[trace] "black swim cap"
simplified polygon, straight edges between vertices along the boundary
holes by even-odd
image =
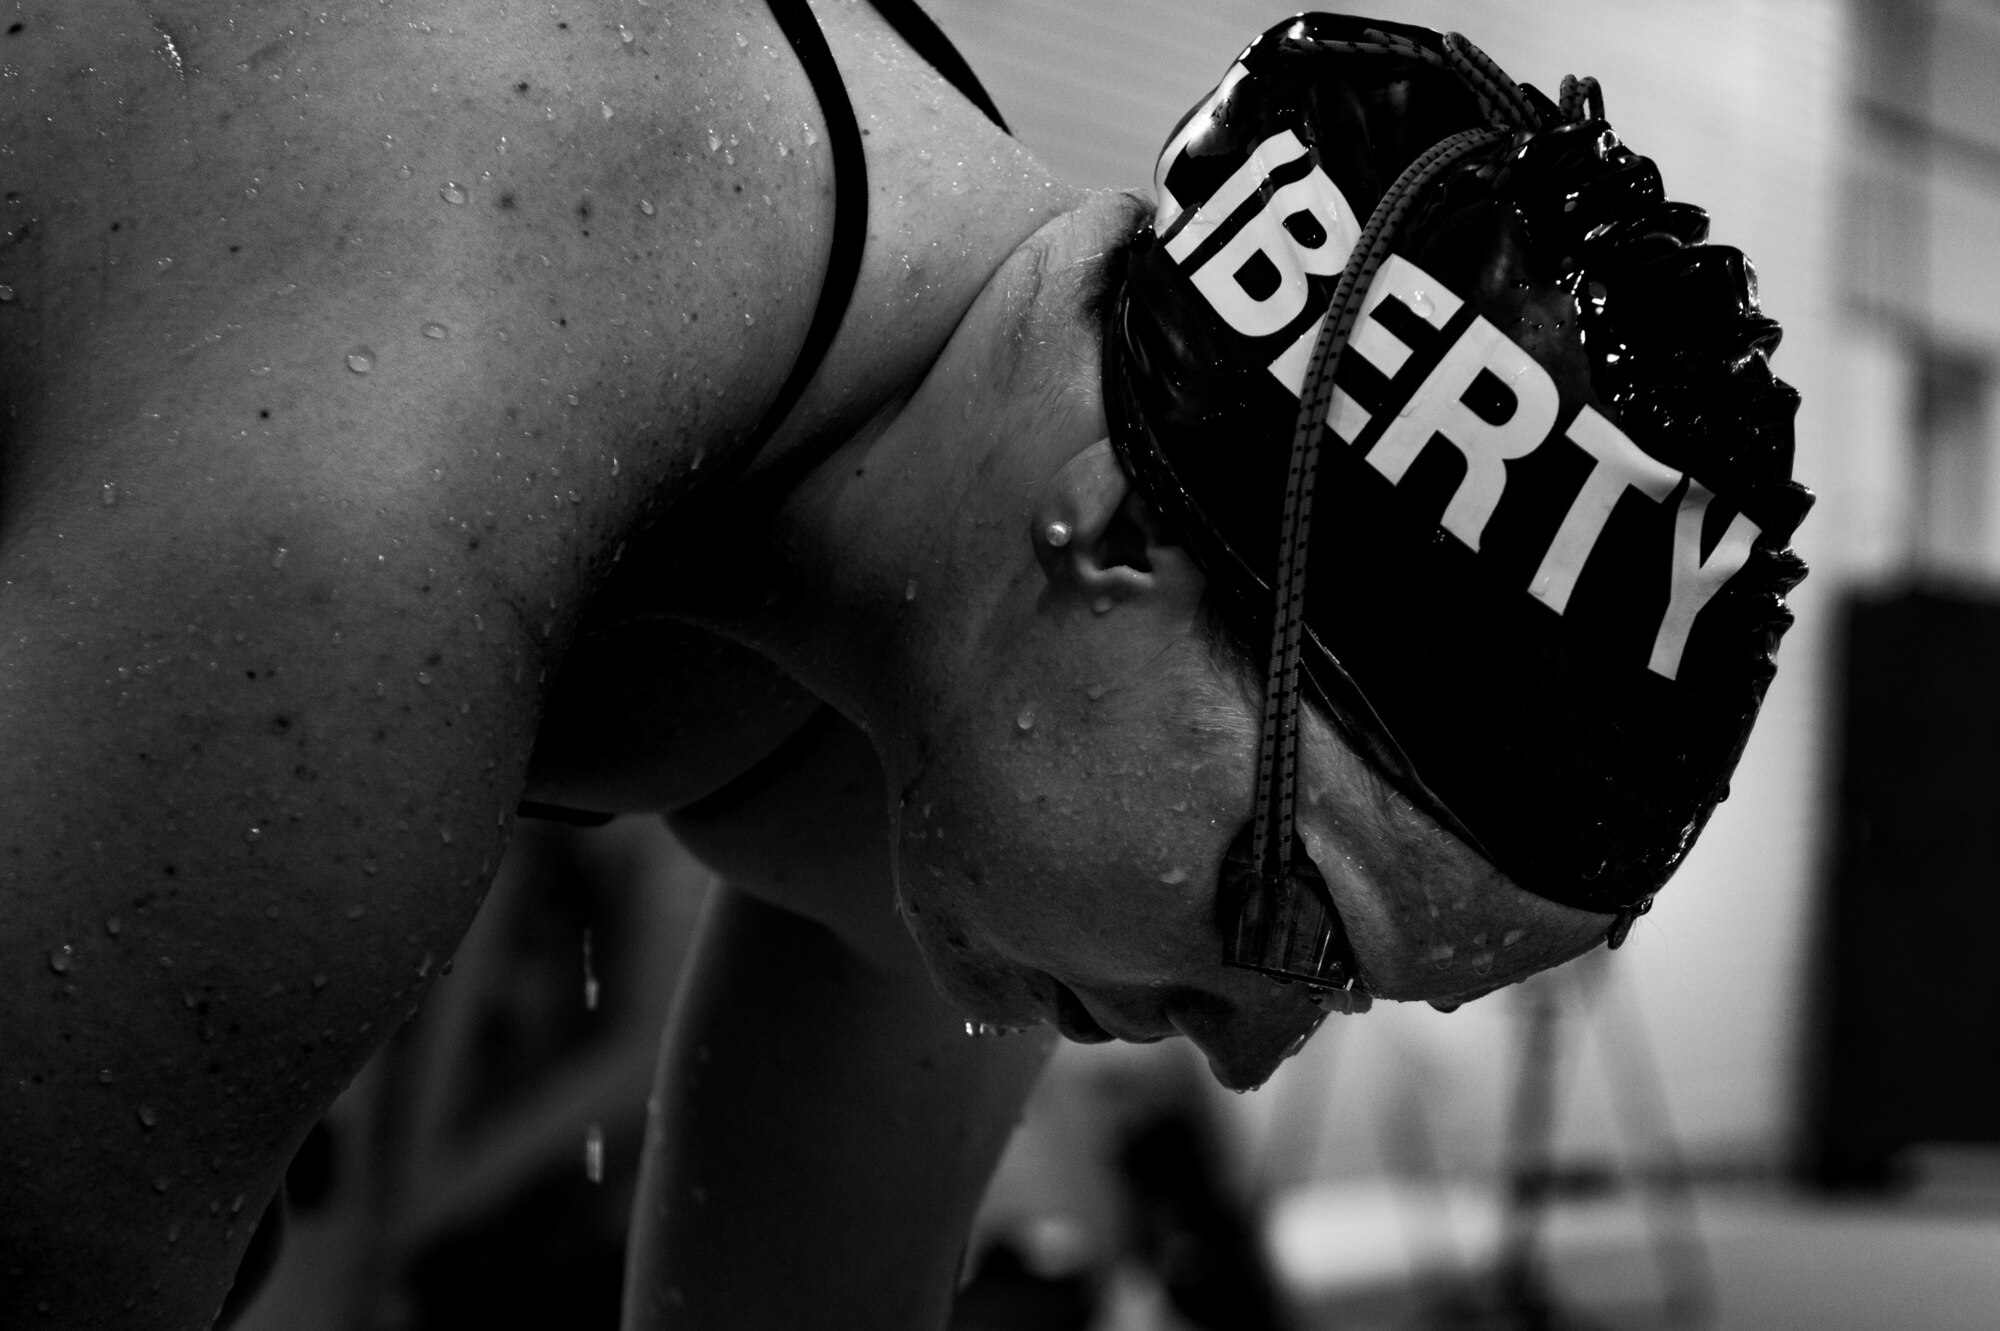
[[[1783,597],[1806,571],[1787,543],[1812,499],[1791,477],[1796,396],[1767,366],[1780,331],[1760,310],[1751,266],[1736,249],[1707,245],[1703,210],[1666,200],[1655,165],[1622,146],[1605,121],[1593,81],[1565,81],[1561,105],[1509,79],[1464,39],[1409,26],[1319,13],[1291,19],[1255,40],[1170,138],[1157,164],[1158,216],[1131,250],[1110,315],[1104,370],[1113,441],[1136,486],[1184,535],[1244,642],[1274,644],[1274,686],[1299,670],[1350,741],[1398,788],[1520,886],[1558,903],[1630,917],[1673,872],[1729,785],[1791,619]],[[1267,707],[1257,826],[1291,829],[1289,735],[1275,696]]]

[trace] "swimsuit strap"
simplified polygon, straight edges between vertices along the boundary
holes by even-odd
[[[759,421],[735,455],[747,464],[783,423],[818,370],[842,322],[858,280],[867,235],[868,181],[860,128],[834,57],[806,0],[766,0],[772,14],[791,45],[812,87],[826,121],[835,179],[835,209],[828,260],[818,305],[790,372]],[[874,0],[876,8],[911,47],[1004,132],[1012,133],[968,64],[935,23],[911,0]],[[608,823],[614,815],[533,801],[520,801],[517,816],[590,827]]]
[[[810,82],[826,122],[835,178],[835,207],[826,273],[812,321],[788,376],[736,456],[754,459],[796,405],[830,348],[850,302],[860,271],[867,233],[868,181],[860,128],[830,48],[806,0],[767,0],[771,13],[791,45]]]
[[[827,123],[835,180],[835,212],[827,267],[814,317],[786,380],[736,455],[746,461],[755,458],[793,409],[818,370],[839,329],[858,279],[867,235],[868,181],[861,132],[842,78],[823,33],[806,0],[767,0],[768,7],[805,71]],[[1011,133],[996,106],[960,52],[914,0],[872,0],[876,9],[913,50],[1004,132]]]
[[[873,6],[915,52],[928,63],[1004,133],[1011,135],[1012,131],[968,63],[946,35],[914,0],[872,0]]]

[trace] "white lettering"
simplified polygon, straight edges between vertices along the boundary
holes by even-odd
[[[1761,527],[1739,512],[1705,562],[1700,557],[1701,534],[1712,493],[1690,477],[1677,514],[1671,570],[1671,597],[1650,654],[1649,669],[1669,679],[1675,679],[1696,615],[1747,561]]]
[[[1224,320],[1245,337],[1261,337],[1277,333],[1304,310],[1309,294],[1308,274],[1335,276],[1343,269],[1361,229],[1338,189],[1317,165],[1302,178],[1274,191],[1264,207],[1192,275],[1192,282]],[[1260,253],[1276,270],[1276,288],[1261,298],[1250,295],[1239,278],[1240,271]],[[1302,212],[1311,217],[1321,231],[1318,244],[1309,246],[1286,226],[1286,220]]]
[[[1681,475],[1639,448],[1624,432],[1587,404],[1566,431],[1566,436],[1594,459],[1593,465],[1531,581],[1528,591],[1562,614],[1576,582],[1616,504],[1628,488],[1636,490],[1656,502],[1663,502],[1680,482]]]
[[[1176,263],[1182,263],[1241,206],[1255,194],[1274,170],[1305,155],[1306,148],[1291,130],[1284,130],[1263,142],[1234,173],[1165,240],[1165,248]]]
[[[1467,469],[1441,519],[1441,525],[1475,551],[1506,485],[1505,460],[1526,455],[1542,444],[1560,409],[1560,398],[1553,380],[1536,361],[1482,316],[1451,347],[1403,411],[1368,452],[1368,461],[1393,482],[1399,482],[1432,437],[1441,435],[1463,455]],[[1502,422],[1487,422],[1465,404],[1464,397],[1483,371],[1490,372],[1514,399],[1512,409]]]
[[[1392,295],[1432,326],[1442,330],[1461,306],[1463,301],[1418,266],[1392,253],[1380,266],[1369,287],[1348,346],[1389,378],[1406,362],[1411,350],[1373,316],[1384,300]],[[1270,364],[1270,371],[1296,398],[1303,390],[1303,380],[1325,319],[1323,315]],[[1343,442],[1352,445],[1371,420],[1371,414],[1341,388],[1332,388],[1326,420],[1331,431]]]
[[[1158,207],[1154,221],[1156,234],[1166,235],[1184,209],[1169,189],[1166,179],[1170,169],[1194,137],[1211,127],[1211,114],[1231,93],[1248,72],[1241,63],[1232,66],[1219,85],[1190,112],[1170,137],[1157,160],[1154,181]]]

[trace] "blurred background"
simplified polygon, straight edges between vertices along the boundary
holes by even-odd
[[[962,1328],[1383,1328],[1465,1327],[2000,1328],[2000,603],[2000,0],[1376,0],[1361,12],[1466,32],[1515,76],[1552,91],[1566,72],[1600,77],[1613,124],[1758,267],[1765,307],[1787,330],[1775,367],[1802,392],[1796,473],[1820,494],[1797,544],[1811,564],[1779,675],[1727,802],[1679,876],[1621,950],[1449,1014],[1385,1004],[1361,1021],[1336,1019],[1258,1095],[1219,1098],[1185,1049],[1063,1049],[988,1197],[958,1323]],[[677,956],[709,880],[656,823],[627,820],[593,831],[529,825],[449,979],[308,1144],[291,1176],[295,1216],[277,1271],[240,1326],[303,1329],[615,1324],[620,1246],[651,1062]],[[1249,0],[928,0],[1025,143],[1076,184],[1144,185],[1161,139],[1250,37],[1294,8]]]

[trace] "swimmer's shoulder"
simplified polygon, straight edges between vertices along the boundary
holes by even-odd
[[[360,0],[309,9],[173,0],[141,8],[61,0],[16,8],[0,24],[0,232],[0,372],[14,397],[71,388],[105,404],[97,416],[46,421],[60,434],[116,441],[132,416],[164,418],[145,390],[165,380],[195,385],[232,427],[255,429],[366,361],[374,394],[456,453],[497,436],[572,455],[588,440],[597,466],[619,457],[619,491],[600,515],[607,534],[682,485],[698,452],[712,464],[748,428],[786,370],[770,350],[803,337],[831,208],[831,174],[808,130],[813,96],[760,0],[653,4],[615,13],[586,7]]]

